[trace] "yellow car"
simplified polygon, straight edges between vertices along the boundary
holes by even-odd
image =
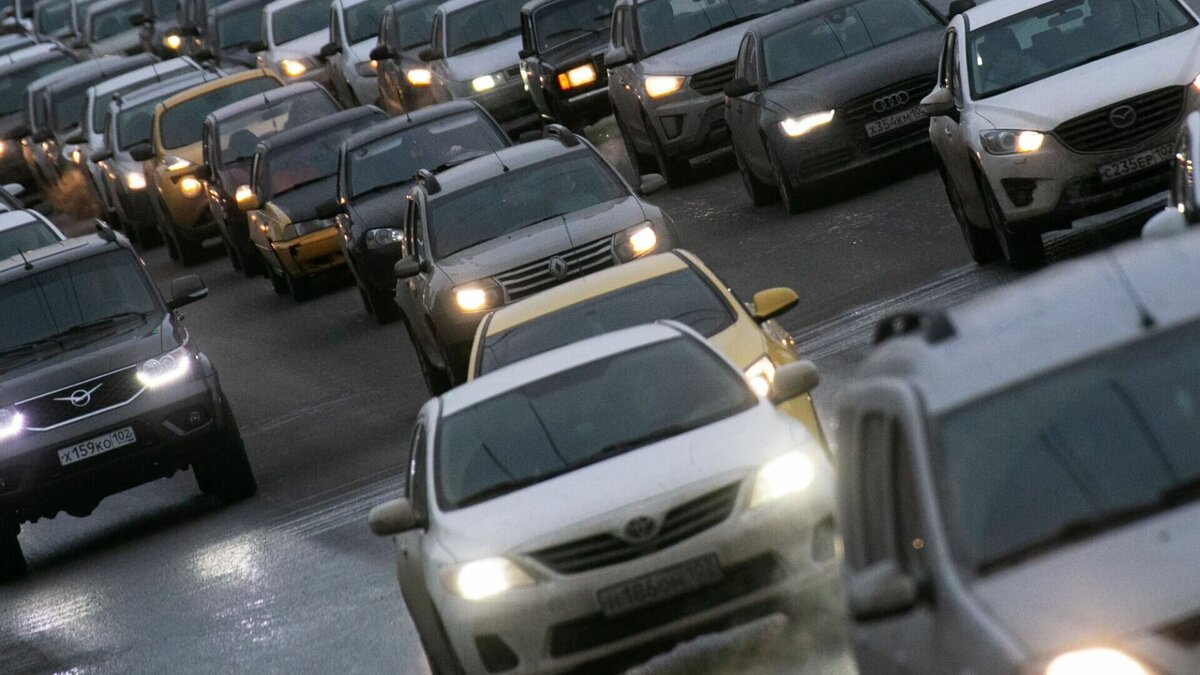
[[[252,70],[209,81],[179,93],[159,103],[154,112],[150,143],[135,146],[130,152],[132,159],[144,162],[144,174],[153,187],[149,192],[159,228],[171,256],[187,266],[197,262],[202,241],[219,235],[209,207],[204,182],[192,173],[203,164],[202,139],[203,120],[218,108],[283,85],[279,76],[265,70]]]
[[[692,253],[677,249],[602,270],[546,290],[487,315],[476,331],[468,371],[468,380],[539,353],[598,334],[665,319],[682,322],[708,338],[721,351],[743,370],[751,387],[762,396],[768,393],[777,366],[797,360],[791,336],[772,320],[797,305],[799,298],[791,288],[772,288],[755,293],[752,302],[744,305],[708,267]],[[825,438],[809,394],[782,403],[781,408],[807,426],[824,447]]]

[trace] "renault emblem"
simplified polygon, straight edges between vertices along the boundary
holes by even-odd
[[[1109,114],[1109,121],[1113,128],[1118,129],[1125,129],[1133,125],[1137,119],[1137,114],[1135,109],[1129,105],[1121,105],[1112,109]]]
[[[657,531],[658,525],[653,518],[646,516],[640,516],[632,519],[626,523],[623,529],[623,535],[629,542],[637,544],[645,543],[654,537]]]
[[[555,256],[550,259],[548,263],[548,272],[554,279],[560,281],[566,278],[568,271],[568,265],[561,257]]]
[[[99,383],[90,389],[80,389],[73,391],[69,396],[53,398],[56,401],[70,402],[73,406],[82,408],[88,406],[91,401],[91,397],[104,383]]]

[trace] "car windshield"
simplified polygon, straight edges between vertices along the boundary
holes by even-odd
[[[52,244],[60,240],[45,224],[38,220],[34,220],[30,222],[0,231],[0,260]]]
[[[397,12],[394,19],[396,29],[398,47],[402,50],[408,50],[430,42],[433,20],[437,7],[436,3],[429,3],[401,12]]]
[[[328,29],[328,21],[329,3],[324,0],[305,0],[296,4],[281,8],[272,15],[271,22],[274,44],[279,45],[321,30]]]
[[[242,46],[259,39],[261,28],[263,10],[262,6],[257,4],[220,16],[217,20],[218,47],[225,50]]]
[[[781,9],[796,4],[795,0],[648,0],[636,4],[637,25],[643,52],[648,55],[666,50],[705,35]]]
[[[282,131],[299,126],[337,112],[337,106],[324,91],[314,90],[253,109],[220,122],[220,145],[222,162],[226,164],[251,159],[258,143]]]
[[[1175,0],[1059,0],[984,26],[970,32],[968,44],[969,83],[972,97],[980,99],[1019,87],[1076,67],[1165,37],[1193,27],[1196,22]]]
[[[807,73],[857,54],[926,30],[940,29],[941,21],[919,0],[859,0],[763,37],[765,72],[768,82],[774,83]]]
[[[438,428],[435,473],[439,504],[445,511],[478,503],[717,421],[752,408],[757,402],[741,375],[695,339],[679,337],[604,357],[521,386],[443,418]]]
[[[546,351],[600,334],[666,319],[680,321],[708,338],[732,325],[736,317],[726,301],[712,285],[694,269],[688,267],[621,288],[538,317],[486,338],[480,354],[477,375],[485,373]]]
[[[141,2],[129,2],[91,16],[91,40],[102,40],[121,33],[134,30],[130,22],[131,17],[142,11]]]
[[[61,2],[52,2],[41,5],[38,9],[36,20],[36,31],[43,36],[54,37],[60,37],[71,31],[70,18],[70,3],[65,0]]]
[[[0,77],[0,115],[6,115],[19,112],[26,101],[27,86],[36,79],[73,63],[72,59],[62,54],[58,54],[50,58],[40,61],[35,64],[24,64]]]
[[[353,44],[378,36],[381,15],[384,8],[394,0],[368,0],[345,9],[345,28],[349,42]]]
[[[437,170],[504,147],[508,144],[493,124],[479,113],[472,110],[407,128],[352,150],[346,155],[347,197],[353,198],[382,189],[411,182],[419,169]]]
[[[956,556],[967,566],[985,573],[1200,497],[1200,352],[1194,347],[1200,339],[1200,323],[1193,323],[1084,361],[946,414],[939,422],[941,446],[936,453],[935,468]]]
[[[50,113],[50,122],[54,131],[61,133],[81,124],[84,114],[84,110],[87,102],[86,89],[94,83],[87,82],[65,90],[55,92]]]
[[[486,0],[451,13],[447,17],[447,53],[452,56],[464,53],[520,34],[520,10],[525,0]],[[497,64],[506,68],[512,62]],[[512,56],[515,62],[516,56],[515,52]]]
[[[154,17],[159,20],[170,19],[176,17],[178,13],[178,3],[174,0],[152,0],[153,12]]]
[[[544,51],[584,35],[603,33],[609,30],[614,4],[612,0],[561,0],[537,9],[532,16],[538,49]]]
[[[192,98],[163,112],[159,122],[159,129],[162,145],[168,149],[174,149],[201,141],[203,120],[212,111],[248,97],[280,86],[279,81],[269,77],[256,77],[227,85]]]
[[[137,326],[149,318],[159,316],[161,310],[146,276],[133,254],[125,250],[116,250],[85,258],[38,273],[23,276],[0,286],[0,316],[20,316],[22,321],[0,321],[0,372],[11,369],[42,355],[56,353],[73,341],[109,334],[111,328],[124,325]]]
[[[274,149],[267,160],[268,171],[270,183],[266,190],[259,191],[269,199],[274,199],[287,192],[336,176],[339,155],[339,145],[350,135],[380,121],[378,117],[370,115],[361,117],[352,122],[312,134],[303,141]]]
[[[599,204],[627,196],[628,192],[604,162],[590,152],[576,152],[521,169],[510,170],[435,201],[431,201],[427,220],[434,257],[439,259],[533,224],[562,216]]]

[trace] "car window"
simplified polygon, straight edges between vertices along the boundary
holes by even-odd
[[[1173,0],[1058,0],[992,23],[970,32],[968,39],[969,82],[972,98],[982,99],[1194,27],[1196,23],[1192,16]]]
[[[482,347],[477,374],[482,374],[563,345],[612,331],[661,320],[676,320],[689,326],[705,337],[710,337],[732,325],[737,318],[726,300],[708,280],[690,266],[680,270],[650,278],[568,306],[517,325],[505,331],[487,336]]]
[[[43,36],[60,37],[70,31],[70,3],[65,0],[59,2],[49,2],[38,7],[35,30]]]
[[[468,506],[638,448],[646,444],[715,422],[753,407],[758,402],[741,375],[695,339],[679,337],[594,360],[519,387],[444,417],[438,429],[435,472],[438,504],[447,510]]]
[[[74,127],[81,125],[84,117],[87,100],[86,89],[95,83],[88,81],[69,88],[55,92],[51,107],[49,111],[49,124],[53,130],[60,133]]]
[[[796,0],[715,0],[701,2],[697,0],[647,0],[636,5],[636,21],[643,55],[654,54],[690,41],[701,36],[795,4]]]
[[[153,99],[139,104],[130,106],[119,111],[117,118],[117,149],[126,150],[136,144],[149,141],[151,136],[153,117],[153,109],[161,100]]]
[[[350,135],[380,121],[379,116],[365,115],[353,121],[308,135],[302,142],[294,142],[282,147],[272,149],[268,162],[269,185],[264,198],[273,199],[291,191],[321,181],[335,178],[338,166],[340,144]]]
[[[396,34],[396,44],[400,50],[408,50],[430,42],[437,5],[431,3],[408,9],[402,12],[396,12],[395,24],[398,28]]]
[[[863,417],[860,434],[861,454],[859,495],[858,493],[861,540],[863,545],[861,566],[865,568],[891,557],[890,517],[889,513],[890,477],[888,463],[891,458],[889,444],[891,440],[888,418],[878,413],[869,413]]]
[[[349,43],[354,44],[377,36],[380,26],[380,20],[383,9],[393,0],[369,0],[345,9],[345,30]]]
[[[251,159],[258,143],[278,133],[307,123],[337,112],[339,107],[323,91],[313,90],[252,109],[221,121],[219,126],[221,162],[225,164]]]
[[[613,0],[562,0],[538,8],[532,15],[538,50],[544,51],[583,36],[606,33],[612,24]]]
[[[228,50],[246,45],[259,39],[262,27],[263,7],[256,4],[236,11],[220,15],[217,21],[217,39],[218,47],[223,50]]]
[[[108,38],[124,32],[134,30],[130,23],[130,18],[142,10],[139,2],[129,2],[100,13],[94,14],[91,18],[91,40],[100,40]]]
[[[520,10],[525,0],[488,0],[462,8],[447,15],[447,54],[452,57],[520,34]]]
[[[280,86],[279,81],[269,77],[256,77],[226,85],[191,98],[163,112],[158,123],[161,142],[164,148],[173,149],[199,142],[203,121],[207,115],[217,109],[251,96]]]
[[[34,221],[0,231],[0,260],[49,245],[56,242],[60,239],[41,221],[35,220]]]
[[[273,45],[280,45],[312,33],[328,28],[328,14],[329,2],[325,0],[305,0],[299,3],[282,8],[275,12],[271,18]]]
[[[7,115],[20,111],[26,101],[26,93],[28,85],[39,78],[74,63],[73,59],[60,53],[52,57],[33,64],[27,64],[12,70],[0,77],[0,115]]]

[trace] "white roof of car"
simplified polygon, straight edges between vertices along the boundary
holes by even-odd
[[[973,30],[1042,5],[1049,4],[1055,0],[985,0],[963,13],[968,21],[968,29]],[[1194,13],[1187,2],[1180,2],[1190,13]]]
[[[47,226],[60,240],[66,239],[62,232],[43,216],[39,213],[31,210],[12,210],[8,211],[0,212],[0,232],[15,228],[33,222],[40,222]]]

